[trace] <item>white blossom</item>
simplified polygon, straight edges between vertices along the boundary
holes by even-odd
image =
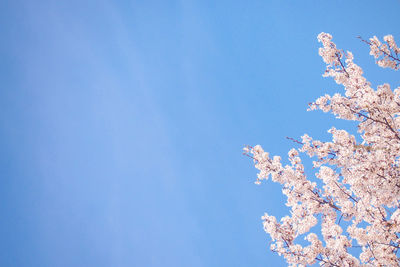
[[[361,68],[354,63],[353,53],[340,51],[332,41],[332,36],[327,33],[320,33],[317,38],[322,45],[318,52],[327,66],[323,76],[333,78],[336,82],[344,87],[344,94],[323,95],[310,105],[309,110],[320,110],[334,114],[338,118],[357,122],[360,143],[355,137],[344,130],[332,127],[328,132],[332,135],[332,141],[326,142],[315,140],[306,134],[302,136],[300,141],[294,140],[301,147],[291,149],[288,154],[290,164],[283,167],[280,156],[271,157],[260,145],[244,148],[244,152],[254,160],[255,166],[259,171],[256,182],[258,184],[271,177],[272,181],[282,184],[282,191],[287,197],[286,205],[290,208],[290,215],[278,220],[272,215],[266,214],[262,217],[264,229],[272,238],[271,250],[283,255],[290,266],[308,266],[317,262],[325,266],[400,266],[400,260],[396,254],[400,246],[400,87],[392,90],[389,84],[383,84],[374,89],[364,76]],[[376,60],[377,66],[398,70],[400,50],[392,35],[386,35],[382,42],[375,36],[368,41],[362,40],[370,46],[370,53]],[[315,159],[313,163],[316,179],[306,177],[300,153]],[[305,246],[298,244],[298,238],[303,235],[310,245]],[[360,253],[356,255],[348,249],[357,246]],[[313,231],[318,223],[321,227],[320,233]]]

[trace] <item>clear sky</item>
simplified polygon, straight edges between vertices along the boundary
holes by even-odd
[[[317,52],[319,46],[316,37],[322,31],[332,34],[338,47],[353,51],[356,63],[362,66],[374,86],[384,82],[399,86],[398,74],[375,67],[367,46],[355,37],[391,34],[400,42],[400,1],[279,0],[247,1],[112,1],[98,0],[40,1],[2,0],[0,4],[0,82],[0,266],[175,266],[281,266],[284,260],[269,251],[269,238],[263,231],[260,217],[267,211],[279,217],[287,213],[279,186],[270,183],[254,186],[256,172],[251,161],[240,153],[244,145],[260,144],[273,154],[285,156],[293,144],[284,137],[300,137],[304,132],[321,139],[328,138],[326,130],[333,126],[349,126],[317,112],[306,112],[307,104],[323,94],[342,90],[331,80],[320,77],[325,67]]]

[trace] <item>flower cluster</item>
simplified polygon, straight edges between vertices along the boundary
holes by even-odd
[[[357,142],[356,137],[343,130],[332,128],[328,131],[332,136],[332,141],[326,142],[315,140],[305,134],[301,140],[293,140],[301,146],[288,152],[290,164],[283,167],[280,156],[272,157],[258,145],[245,147],[245,153],[253,159],[259,172],[256,183],[269,179],[282,185],[282,191],[287,197],[286,205],[291,209],[290,215],[278,220],[273,216],[266,214],[262,217],[264,229],[271,237],[273,241],[271,249],[285,257],[290,266],[307,266],[317,262],[325,266],[400,266],[400,260],[397,255],[400,245],[400,87],[392,90],[388,84],[383,84],[374,89],[364,76],[361,68],[353,62],[353,53],[340,51],[333,42],[331,34],[321,33],[318,38],[322,45],[318,52],[327,65],[324,76],[331,77],[346,90],[344,94],[324,95],[311,104],[309,109],[333,113],[337,118],[356,121],[361,142]],[[382,67],[388,67],[395,70],[399,69],[398,48],[392,36],[384,36],[385,45],[375,37],[366,42],[370,46],[371,54],[378,59],[377,64]],[[321,186],[307,178],[301,158],[300,152],[316,159],[312,164],[317,171],[315,175],[321,182]],[[306,246],[299,245],[297,238],[302,234],[310,244]],[[321,232],[317,234],[310,231],[320,222]],[[351,247],[359,248],[359,254],[348,252]]]
[[[400,66],[400,58],[399,60],[400,49],[397,45],[392,35],[388,35],[383,38],[385,43],[381,43],[377,37],[370,38],[369,41],[362,40],[370,45],[370,55],[374,56],[377,61],[378,65],[384,68],[391,68],[395,70],[398,70]]]

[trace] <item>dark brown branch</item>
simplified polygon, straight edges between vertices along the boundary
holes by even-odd
[[[397,65],[400,64],[400,59],[395,57],[383,50],[379,47],[378,46],[379,51],[383,53],[385,55],[394,60],[398,62]],[[363,39],[361,36],[357,36],[357,38],[361,40],[363,42],[369,45],[370,47],[372,44],[372,43],[368,41]],[[391,51],[392,50],[389,46],[389,50]]]

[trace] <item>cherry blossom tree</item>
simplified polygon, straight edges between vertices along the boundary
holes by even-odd
[[[309,105],[309,110],[320,110],[334,114],[339,119],[355,121],[357,125],[358,138],[345,131],[333,127],[328,131],[332,136],[332,141],[326,142],[315,140],[306,134],[299,140],[291,139],[299,146],[290,150],[288,154],[289,165],[284,166],[279,156],[270,157],[269,153],[264,151],[260,145],[244,147],[244,154],[252,158],[259,173],[255,183],[259,184],[270,177],[273,181],[281,184],[283,194],[287,196],[286,204],[290,209],[290,215],[277,220],[274,216],[266,214],[262,217],[264,229],[272,239],[271,250],[284,256],[290,266],[305,266],[317,263],[324,266],[400,266],[400,259],[398,253],[400,246],[400,87],[392,90],[389,84],[379,85],[375,91],[363,75],[362,69],[353,62],[353,53],[339,50],[333,42],[331,34],[322,33],[317,37],[322,46],[318,52],[327,66],[323,76],[332,77],[336,82],[344,87],[344,94],[324,95]],[[400,49],[391,35],[386,35],[382,42],[376,37],[366,40],[360,39],[370,46],[370,53],[376,60],[378,66],[395,70],[400,68]],[[315,177],[308,178],[299,153],[307,155],[312,159]]]

